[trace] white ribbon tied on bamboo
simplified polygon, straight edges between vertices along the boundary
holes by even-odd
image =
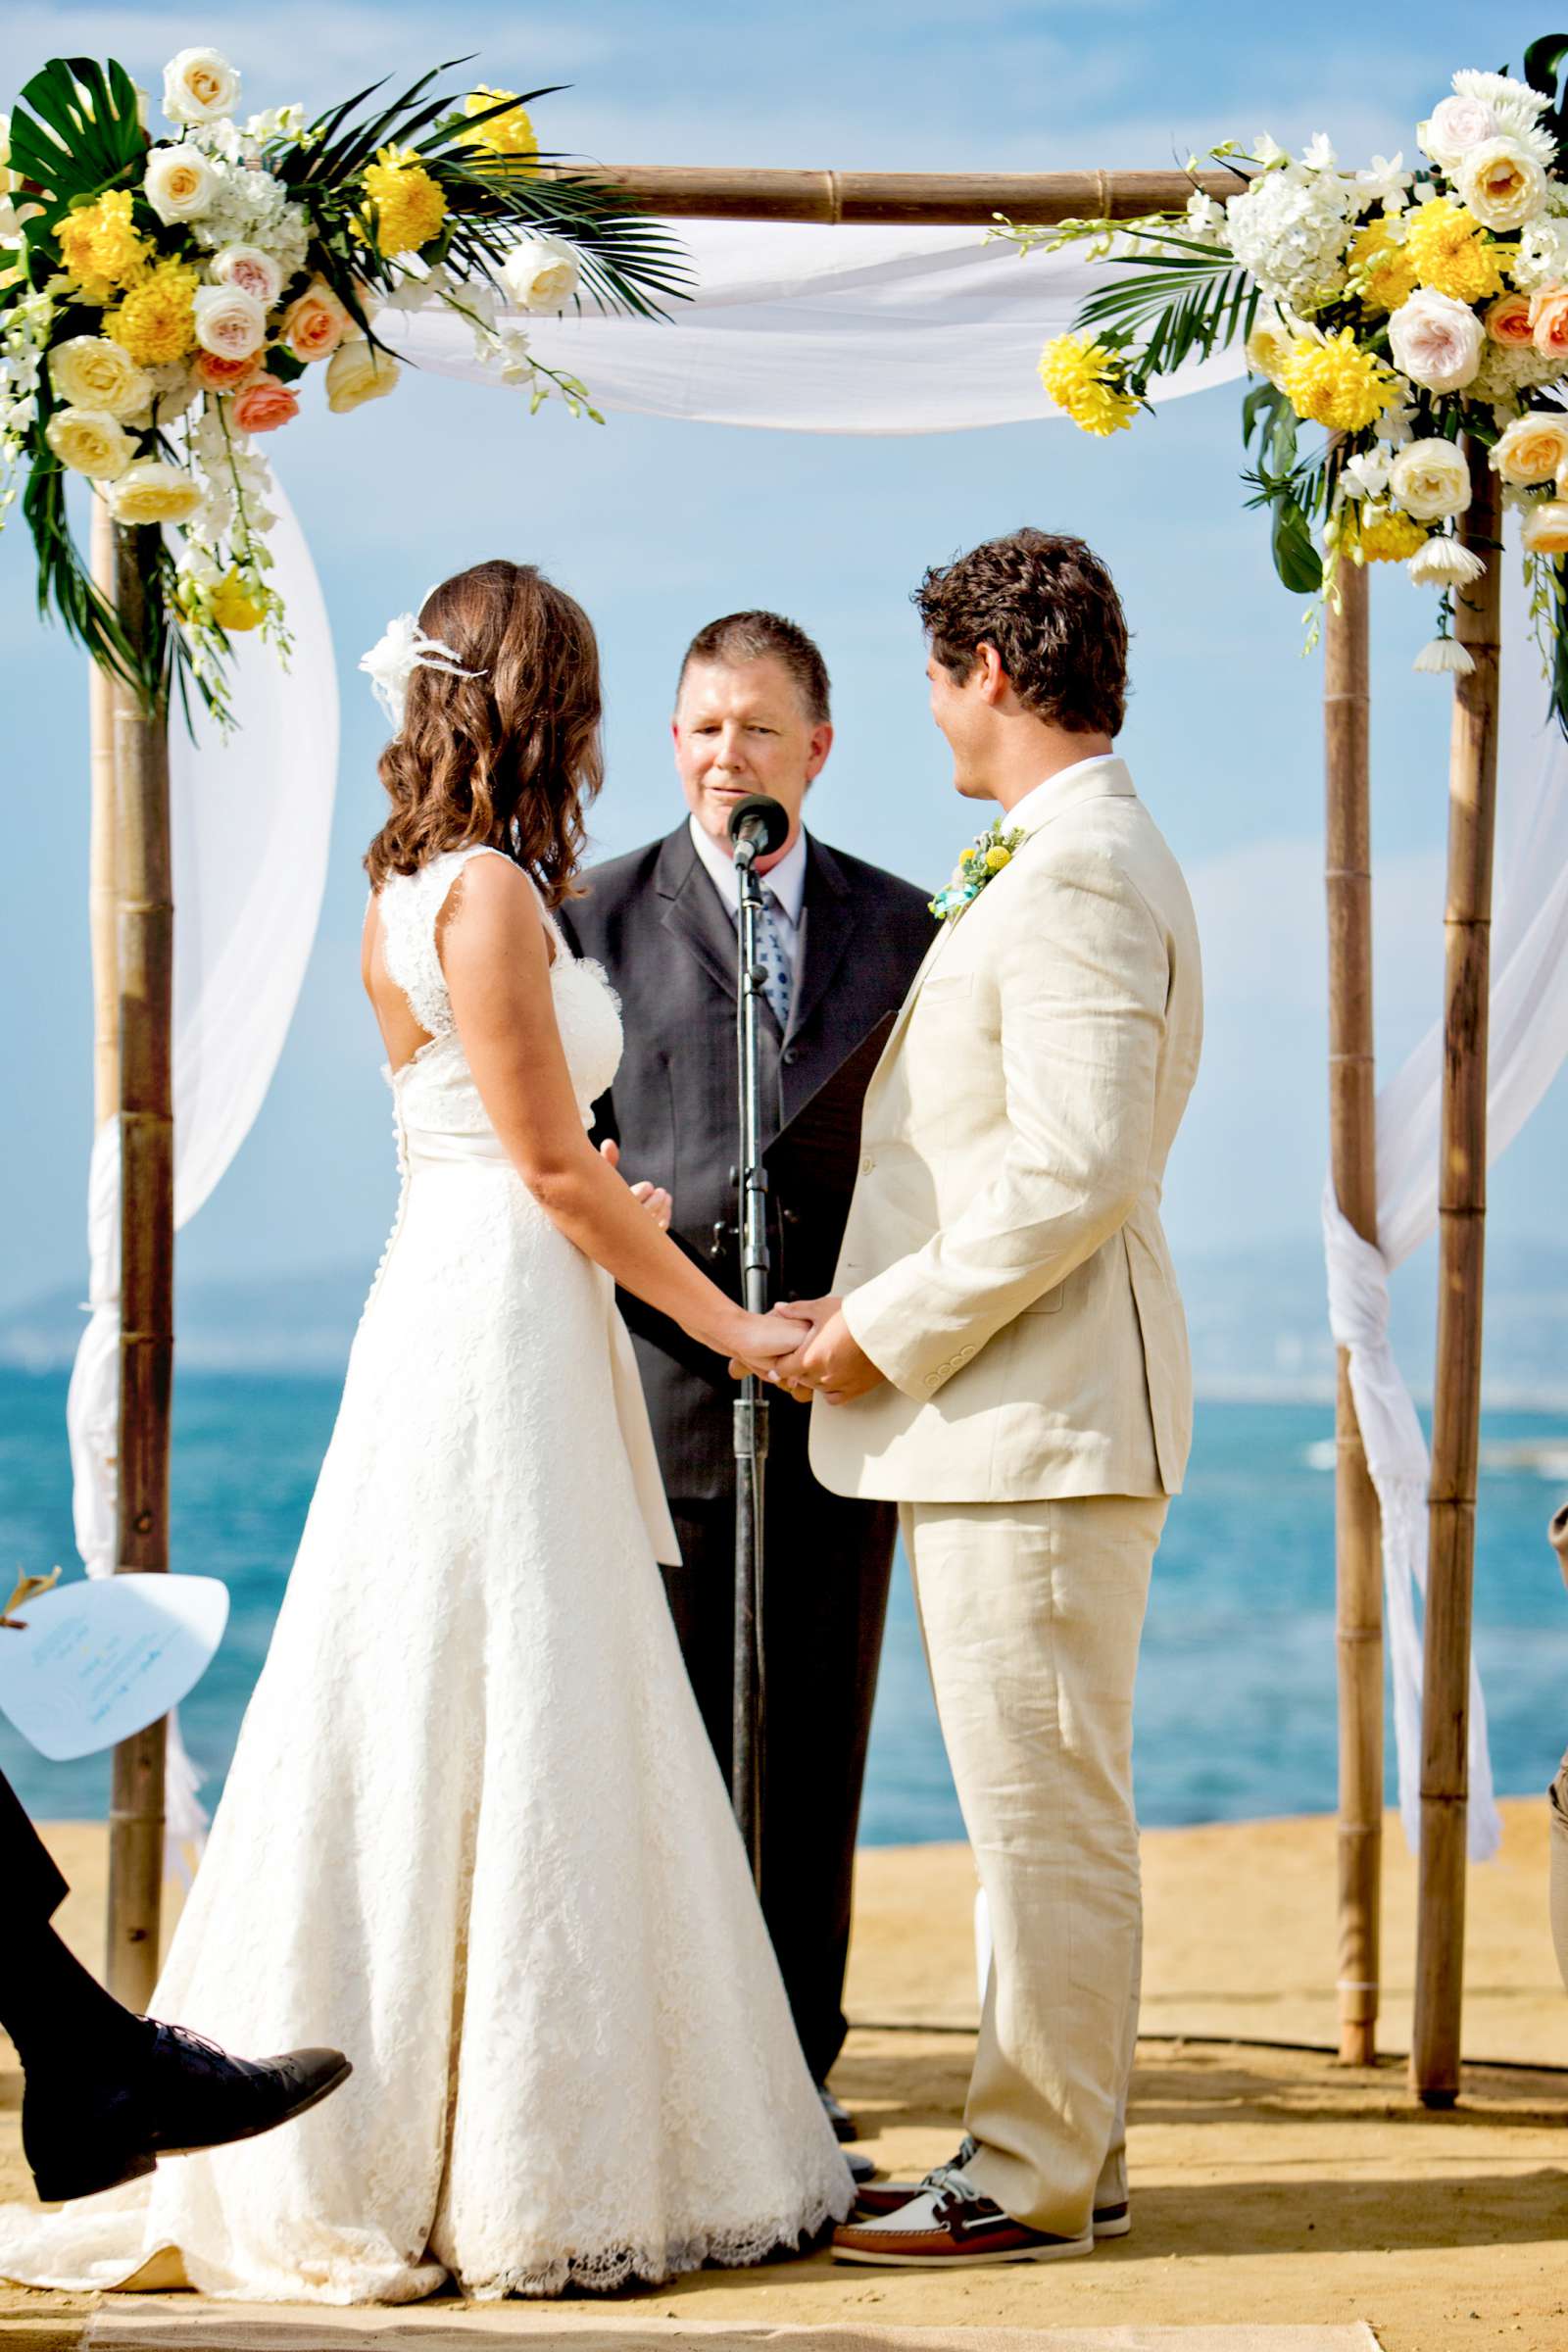
[[[236,638],[233,705],[237,727],[226,741],[203,718],[193,742],[176,715],[171,730],[171,796],[175,912],[173,1001],[174,1222],[182,1228],[208,1200],[253,1124],[276,1066],[313,946],[325,879],[338,753],[337,680],[325,606],[303,534],[280,490],[273,488],[275,582],[285,600],[293,646],[286,671],[272,650],[251,637]],[[68,1404],[76,1543],[88,1574],[102,1577],[114,1571],[118,1432],[120,1154],[118,1121],[110,1119],[95,1136],[88,1185],[89,1320],[74,1360]],[[197,1777],[171,1717],[166,1802],[171,1861],[205,1830]]]
[[[1400,1813],[1412,1849],[1419,1843],[1423,1649],[1418,1606],[1427,1590],[1429,1452],[1420,1423],[1389,1343],[1389,1277],[1437,1225],[1444,1040],[1441,1022],[1431,1029],[1377,1099],[1377,1248],[1355,1234],[1325,1186],[1324,1219],[1331,1328],[1336,1342],[1349,1350],[1349,1377],[1370,1475],[1379,1497]],[[1496,559],[1504,563],[1496,906],[1492,938],[1488,1114],[1489,1164],[1514,1141],[1568,1057],[1568,746],[1553,725],[1543,725],[1544,696],[1513,549]],[[1489,1859],[1500,1844],[1481,1681],[1472,1658],[1468,1733],[1468,1845],[1471,1859]]]

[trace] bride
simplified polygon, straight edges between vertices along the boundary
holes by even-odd
[[[801,2053],[724,1790],[687,1682],[656,1565],[673,1543],[614,1283],[676,1318],[697,1342],[764,1369],[799,1339],[740,1310],[680,1252],[584,1132],[621,1052],[617,1004],[598,966],[571,959],[551,910],[570,894],[585,806],[601,781],[598,648],[581,608],[530,566],[494,560],[442,584],[405,631],[407,711],[379,765],[392,809],[369,851],[364,975],[387,1051],[404,1192],[355,1343],[337,1423],[208,1849],[154,2003],[231,2046],[340,2045],[355,2072],[335,2100],[271,2138],[166,2164],[155,2180],[42,2214],[0,2215],[0,2272],[40,2284],[171,2284],[247,2299],[405,2302],[452,2281],[480,2298],[662,2280],[708,2262],[750,2264],[846,2215],[852,2182]]]

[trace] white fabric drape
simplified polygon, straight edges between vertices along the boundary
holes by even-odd
[[[722,423],[839,434],[898,435],[1044,420],[1050,414],[1035,371],[1042,341],[1070,325],[1079,303],[1105,274],[1074,252],[1026,256],[973,228],[913,229],[690,221],[673,224],[700,271],[694,300],[673,306],[674,323],[593,315],[523,320],[536,359],[583,378],[598,408]],[[496,384],[494,369],[474,356],[471,333],[461,318],[434,310],[379,318],[376,330],[409,361],[433,372]],[[1241,354],[1224,353],[1187,368],[1154,396],[1168,397],[1239,375]]]
[[[1429,1458],[1425,1437],[1389,1344],[1389,1274],[1435,1230],[1437,1215],[1444,1030],[1436,1022],[1379,1096],[1377,1113],[1377,1249],[1359,1239],[1325,1189],[1324,1213],[1331,1326],[1337,1343],[1348,1348],[1351,1391],[1380,1506],[1400,1811],[1409,1842],[1418,1845],[1423,1658],[1418,1603],[1426,1595]],[[1518,561],[1512,548],[1505,556],[1495,907],[1492,944],[1488,1125],[1489,1163],[1511,1144],[1568,1057],[1568,747],[1554,725],[1543,722],[1544,693],[1530,640]],[[1488,1859],[1500,1843],[1480,1678],[1471,1660],[1468,1839],[1471,1858]]]
[[[251,1127],[275,1068],[313,945],[324,883],[337,767],[338,687],[325,606],[304,537],[280,490],[275,491],[274,579],[286,603],[294,646],[286,671],[271,649],[249,637],[236,640],[233,703],[237,725],[227,741],[204,718],[193,742],[177,717],[171,727],[171,789],[174,899],[173,1071],[175,1228],[185,1225],[209,1197]],[[95,1136],[88,1181],[89,1318],[74,1366],[68,1405],[76,1544],[90,1576],[114,1572],[118,1394],[120,1151],[117,1120],[109,1119]],[[172,1848],[198,1837],[204,1825],[194,1773],[171,1718],[167,1818]]]

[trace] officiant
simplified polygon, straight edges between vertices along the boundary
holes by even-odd
[[[706,1271],[740,1299],[736,1004],[738,892],[727,829],[735,804],[756,792],[777,799],[791,819],[784,848],[757,863],[766,894],[761,952],[766,970],[761,1083],[773,1298],[817,1297],[829,1289],[859,1157],[859,1110],[868,1079],[933,929],[923,895],[901,878],[823,844],[803,823],[804,803],[833,745],[828,674],[818,647],[789,619],[750,611],[710,622],[690,643],[679,675],[671,735],[688,815],[667,837],[594,868],[560,916],[576,949],[603,963],[621,999],[626,1046],[614,1085],[596,1106],[596,1136],[615,1140],[626,1176],[667,1188],[673,1200],[671,1233]],[[760,1634],[764,1693],[760,1834],[760,1895],[807,2060],[823,2090],[846,2032],[842,2001],[850,1928],[853,1859],[896,1529],[893,1505],[832,1496],[813,1480],[807,1461],[808,1415],[781,1397],[773,1405],[765,1493],[765,1569]],[[672,1615],[703,1718],[727,1780],[731,1745],[735,1533],[734,1390],[721,1362],[635,1300],[625,1298],[682,1562],[664,1573]],[[827,2098],[840,2136],[853,2136],[852,2121]]]

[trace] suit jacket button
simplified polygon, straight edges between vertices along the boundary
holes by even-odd
[[[875,1164],[874,1159],[871,1155],[863,1155],[860,1165],[862,1174],[872,1172]]]
[[[787,1046],[782,1052],[782,1059],[787,1064],[794,1064],[799,1058],[799,1049],[793,1046]]]

